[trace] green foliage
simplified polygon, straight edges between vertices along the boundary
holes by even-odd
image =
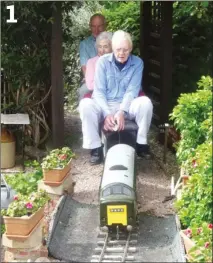
[[[126,31],[131,34],[131,35],[133,39],[133,52],[135,55],[139,55],[140,51],[140,45],[139,47],[140,39],[140,1],[127,1],[118,5],[116,2],[116,5],[112,4],[109,8],[102,11],[103,14],[106,18],[108,24],[107,29],[109,31],[114,32],[118,30],[122,30]]]
[[[209,6],[209,2],[207,1],[199,2],[189,1],[182,3],[177,1],[173,4],[174,10],[174,18],[177,19],[184,17],[184,22],[187,23],[187,22],[185,19],[189,20],[193,17],[194,18],[201,19],[201,18],[206,16],[206,12]],[[175,24],[174,27],[176,26]]]
[[[27,167],[32,168],[36,168],[36,170],[42,170],[40,164],[37,160],[27,160],[24,162],[24,166]]]
[[[50,58],[48,49],[51,35],[51,20],[50,20],[52,11],[51,7],[51,3],[41,1],[37,2],[14,2],[15,16],[19,22],[12,24],[6,22],[9,15],[9,10],[7,10],[5,6],[13,4],[13,2],[4,2],[1,3],[1,34],[2,32],[1,39],[2,44],[1,55],[1,65],[4,70],[5,75],[12,84],[13,89],[18,89],[23,86],[29,85],[36,85],[38,82],[41,85],[46,82],[47,78],[49,78]]]
[[[47,115],[44,106],[49,94],[50,85],[50,70],[51,66],[50,59],[50,47],[52,20],[52,9],[54,3],[45,1],[31,2],[3,1],[1,4],[1,66],[3,69],[5,81],[9,83],[6,92],[6,100],[8,103],[2,107],[2,111],[6,110],[10,113],[28,113],[30,118],[30,124],[26,128],[26,144],[36,146],[41,145],[47,138],[49,134],[49,128],[46,119]],[[9,17],[9,10],[5,7],[14,4],[14,16],[17,20],[17,23],[7,23],[6,21]]]
[[[181,197],[179,200],[175,201],[175,204],[174,204],[182,224],[186,227],[193,223],[199,225],[203,222],[212,222],[212,144],[209,140],[197,147],[196,151],[191,153],[191,155],[185,165],[189,172],[190,176],[186,186],[183,189]]]
[[[212,90],[211,92],[212,84],[212,79],[208,76],[206,77],[202,77],[198,84],[199,87],[196,92],[192,93],[187,93],[181,94],[178,100],[178,104],[174,108],[170,116],[171,120],[173,120],[176,127],[181,133],[181,139],[177,146],[177,157],[179,162],[181,163],[187,160],[191,153],[191,152],[195,150],[198,145],[203,143],[211,134],[211,124],[212,100]],[[205,132],[208,130],[208,133]]]
[[[30,193],[32,194],[26,195],[22,195],[20,194],[14,197],[14,201],[10,203],[10,204],[7,209],[3,210],[1,210],[1,215],[3,216],[16,217],[29,216],[36,212],[40,208],[44,206],[50,199],[48,193],[42,190],[39,190],[41,191]]]
[[[64,147],[60,149],[55,149],[51,151],[50,152],[43,160],[41,164],[42,168],[45,169],[49,170],[52,169],[62,169],[69,163],[70,159],[75,157],[75,155],[69,147]]]
[[[3,235],[4,234],[6,229],[5,230],[5,225],[3,224],[1,224],[1,235]]]
[[[22,172],[12,175],[6,175],[6,180],[9,186],[17,192],[23,195],[28,195],[33,192],[37,191],[37,182],[42,179],[43,175],[41,168],[33,172],[25,173],[20,173]]]
[[[182,92],[194,92],[197,87],[196,83],[202,75],[210,75],[212,78],[212,32],[213,4],[212,2],[192,1],[177,1],[172,5],[174,6],[173,15],[173,76],[172,99],[170,109],[177,103],[177,99]]]
[[[104,8],[107,9],[111,10],[112,11],[119,7],[121,3],[126,3],[129,1],[120,1],[116,0],[118,1],[104,1],[100,4],[103,4]]]
[[[187,230],[189,234],[190,232],[190,237],[195,244],[189,251],[189,255],[190,255],[192,259],[191,258],[190,262],[211,262],[212,256],[212,224],[206,223],[208,222],[203,222],[199,227],[195,224],[192,224]]]
[[[212,218],[212,90],[212,78],[203,76],[198,83],[198,88],[196,92],[189,94],[182,94],[178,100],[178,103],[173,110],[171,117],[174,121],[176,128],[181,132],[181,139],[177,146],[177,158],[182,167],[184,167],[188,172],[190,176],[186,186],[183,189],[182,194],[180,199],[175,201],[175,207],[182,223],[186,227],[193,224],[200,225],[204,222],[211,222]]]
[[[68,99],[68,107],[74,110],[76,109],[78,102],[77,90],[79,89],[81,84],[82,74],[80,64],[79,45],[81,40],[85,38],[90,35],[89,24],[90,17],[95,13],[101,11],[102,7],[97,1],[84,1],[81,5],[73,6],[72,10],[66,11],[68,10],[64,9],[63,14],[63,24],[64,40],[63,44],[64,50],[63,58],[65,90],[65,95]]]

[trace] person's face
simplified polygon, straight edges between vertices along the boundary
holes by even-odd
[[[105,39],[101,40],[100,40],[97,46],[98,56],[101,56],[105,54],[110,53],[112,52],[111,43],[109,40]]]
[[[122,63],[126,62],[128,58],[131,51],[131,48],[129,42],[126,40],[120,40],[119,42],[114,44],[113,48],[113,52],[116,59],[118,61],[121,63]]]
[[[90,28],[93,36],[96,37],[102,32],[105,31],[105,27],[104,20],[102,17],[97,16],[93,18],[90,24]]]

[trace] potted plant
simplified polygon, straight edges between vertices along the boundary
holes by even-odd
[[[43,176],[42,169],[38,170],[37,170],[29,172],[23,173],[25,172],[21,172],[14,174],[10,175],[10,174],[5,175],[5,178],[8,185],[19,194],[24,195],[28,195],[33,192],[37,191],[37,182],[43,178]]]
[[[48,182],[61,182],[70,170],[71,168],[71,161],[72,159],[75,155],[69,147],[64,147],[60,149],[55,149],[51,151],[50,152],[43,160],[41,164],[43,171],[43,179],[46,184],[48,184]]]
[[[14,197],[14,201],[10,203],[7,209],[1,210],[1,214],[3,217],[4,222],[7,236],[10,237],[24,236],[28,236],[31,232],[44,216],[44,206],[50,199],[49,195],[43,190],[32,193],[28,195],[22,195],[20,194]]]

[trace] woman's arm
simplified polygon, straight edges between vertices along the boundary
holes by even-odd
[[[95,67],[97,60],[96,58],[91,58],[93,59],[89,59],[86,66],[86,72],[85,77],[86,85],[89,90],[93,91],[94,87],[94,79],[95,71]]]

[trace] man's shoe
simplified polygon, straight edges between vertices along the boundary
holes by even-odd
[[[102,147],[100,147],[98,148],[92,149],[91,151],[91,155],[90,162],[92,165],[96,165],[102,163],[103,159],[103,152]]]
[[[136,147],[136,151],[138,156],[146,159],[150,159],[151,157],[150,148],[149,150],[149,145],[145,144],[138,144],[137,142]]]

